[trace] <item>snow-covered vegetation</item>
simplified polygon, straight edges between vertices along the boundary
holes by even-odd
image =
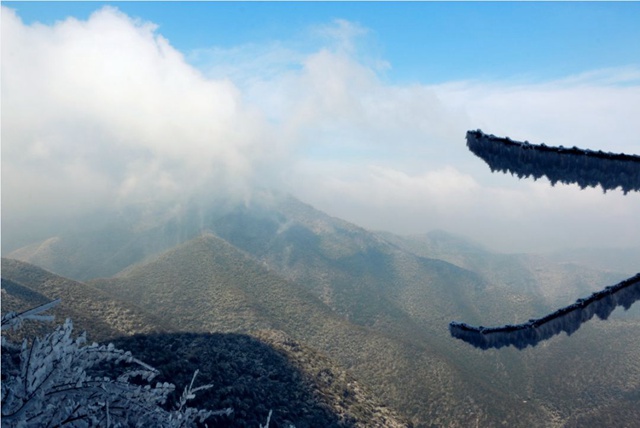
[[[168,382],[151,384],[152,380],[158,373],[156,369],[133,357],[130,353],[116,348],[112,345],[86,344],[85,333],[73,338],[73,323],[69,319],[45,336],[36,338],[30,342],[25,338],[20,346],[2,337],[2,363],[1,410],[3,426],[14,427],[38,426],[49,427],[67,426],[72,427],[105,426],[109,427],[128,426],[184,427],[193,426],[215,416],[232,413],[230,408],[216,411],[195,409],[187,406],[187,402],[195,397],[196,392],[213,387],[212,385],[194,386],[197,371],[179,399],[173,406],[167,406],[167,396],[176,388]],[[58,304],[57,300],[21,313],[9,313],[2,317],[2,330],[18,329],[25,320],[52,320],[52,316],[42,315],[45,311]]]

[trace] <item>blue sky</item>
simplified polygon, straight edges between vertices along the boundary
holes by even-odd
[[[7,6],[15,8],[26,23],[37,21],[47,24],[72,16],[84,19],[105,4],[111,4],[131,16],[159,24],[158,31],[182,52],[214,46],[229,47],[260,41],[289,40],[306,37],[309,28],[339,18],[354,22],[370,30],[369,43],[393,67],[385,76],[394,81],[416,81],[424,83],[435,83],[458,79],[555,78],[587,70],[640,63],[640,2],[389,2],[56,2],[2,2]]]
[[[494,174],[466,149],[464,135],[471,128],[518,140],[640,154],[640,3],[514,2],[342,3],[78,2],[2,2],[2,201],[3,243],[38,224],[44,237],[53,235],[69,214],[158,200],[178,207],[185,200],[219,192],[248,204],[266,186],[288,192],[328,213],[371,229],[407,234],[445,228],[502,251],[540,251],[568,247],[635,247],[640,240],[640,197],[567,185],[552,187],[546,181],[518,180],[505,174]]]

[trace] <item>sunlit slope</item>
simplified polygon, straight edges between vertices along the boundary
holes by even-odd
[[[200,370],[199,383],[213,383],[216,387],[198,395],[196,406],[215,409],[231,406],[235,411],[231,418],[220,421],[221,426],[256,426],[265,419],[270,409],[274,411],[272,423],[292,420],[300,426],[340,426],[341,421],[349,426],[403,427],[407,426],[397,414],[381,405],[376,397],[358,384],[356,380],[326,357],[276,331],[266,330],[258,332],[262,344],[250,336],[217,333],[210,335],[171,332],[153,326],[157,318],[146,313],[138,307],[107,295],[94,287],[58,276],[30,264],[3,258],[2,289],[3,311],[27,309],[59,297],[63,302],[53,310],[58,324],[68,317],[73,319],[77,334],[87,331],[89,340],[109,340],[160,370],[161,374],[157,380],[175,383],[180,391],[188,384],[195,370]],[[54,324],[29,322],[17,333],[28,336],[48,334]]]
[[[476,274],[443,261],[420,257],[396,246],[359,227],[329,216],[291,197],[278,196],[267,202],[232,208],[216,206],[203,207],[195,204],[177,209],[166,210],[137,207],[116,214],[108,221],[65,233],[45,241],[15,251],[11,256],[38,265],[62,275],[80,280],[112,276],[128,267],[149,259],[206,231],[210,231],[259,260],[286,278],[298,282],[343,317],[354,323],[369,326],[412,340],[427,330],[443,337],[447,335],[447,319],[461,313],[484,311],[477,303],[477,295],[483,291],[483,281]]]
[[[407,339],[411,339],[427,330],[441,334],[447,333],[446,324],[440,321],[459,312],[475,311],[475,294],[483,290],[484,284],[480,277],[469,271],[440,260],[419,257],[394,245],[366,230],[344,221],[329,216],[293,198],[286,198],[271,212],[247,208],[241,208],[218,219],[212,225],[214,232],[235,246],[249,253],[286,278],[298,282],[342,316],[357,324],[371,326],[381,331],[398,333],[397,324],[404,333],[413,331]]]
[[[495,358],[495,365],[489,369],[497,379],[502,378],[509,389],[523,399],[518,407],[540,406],[548,409],[559,423],[569,426],[633,426],[637,423],[640,398],[640,307],[636,304],[627,311],[618,308],[607,321],[593,320],[585,324],[569,338],[564,334],[524,351],[506,349],[482,352],[477,358]],[[456,319],[488,325],[523,322],[532,317],[538,317],[625,278],[627,274],[598,270],[591,267],[572,263],[555,263],[551,258],[527,254],[498,254],[481,247],[461,237],[439,231],[420,236],[402,237],[384,234],[384,238],[414,253],[443,259],[476,272],[487,283],[483,295],[478,296],[478,303],[487,309],[477,315],[460,313]]]
[[[2,313],[25,310],[58,298],[62,301],[52,312],[56,317],[56,322],[61,323],[67,318],[71,318],[77,332],[88,331],[88,339],[98,341],[124,335],[165,331],[172,330],[170,323],[160,317],[151,316],[145,311],[124,299],[120,300],[92,286],[56,275],[36,266],[15,260],[2,258]],[[41,331],[47,330],[51,326],[30,323],[26,327],[38,326]]]
[[[631,408],[639,403],[637,394],[619,394],[620,388],[638,392],[636,371],[639,359],[635,344],[640,343],[640,328],[636,307],[627,312],[617,311],[612,318],[623,318],[618,322],[594,321],[585,325],[571,337],[563,335],[533,349],[522,352],[512,349],[493,352],[476,352],[450,338],[445,328],[448,322],[455,319],[487,325],[520,322],[542,315],[623,278],[624,274],[602,271],[570,263],[555,263],[546,257],[524,254],[510,255],[492,253],[465,240],[443,233],[432,234],[426,242],[414,241],[411,247],[403,238],[377,235],[329,216],[291,199],[279,216],[264,216],[246,209],[228,217],[225,222],[217,225],[217,233],[263,260],[279,272],[311,288],[317,296],[350,320],[388,333],[394,332],[412,341],[428,344],[456,366],[470,383],[475,379],[509,393],[518,400],[516,406],[508,410],[502,402],[502,411],[526,414],[539,411],[548,426],[554,421],[599,419],[593,401],[578,400],[577,396],[598,396],[598,409],[621,408],[621,401]],[[598,366],[606,367],[606,380],[592,374]],[[561,387],[567,382],[562,374],[571,379],[571,388]],[[549,394],[549,388],[565,394]],[[568,365],[567,354],[575,356]],[[260,225],[253,230],[247,225]]]
[[[461,367],[425,341],[407,340],[403,335],[391,336],[369,327],[354,325],[324,303],[305,287],[285,279],[248,255],[217,237],[207,234],[179,246],[150,261],[134,266],[112,279],[95,280],[92,284],[121,298],[126,298],[155,315],[167,317],[183,331],[215,331],[244,333],[259,329],[276,329],[327,354],[352,373],[391,406],[417,422],[437,421],[462,426],[477,418],[490,422],[497,414],[514,422],[520,418],[534,420],[538,411],[514,414],[501,405],[512,400],[509,394],[487,384],[471,370]],[[495,408],[494,397],[501,397],[499,409]]]
[[[449,336],[447,325],[453,320],[485,325],[516,323],[540,316],[616,281],[625,276],[527,254],[496,254],[459,237],[441,231],[413,238],[374,233],[323,213],[291,197],[277,197],[269,202],[230,207],[186,207],[177,211],[133,210],[100,227],[59,236],[67,251],[49,251],[47,262],[72,267],[91,277],[117,276],[91,283],[179,326],[182,331],[250,332],[259,329],[278,329],[334,358],[392,406],[420,424],[473,425],[477,417],[483,426],[500,425],[504,419],[511,426],[550,426],[577,421],[581,424],[603,420],[627,406],[629,415],[639,403],[637,373],[640,337],[637,308],[613,314],[611,321],[586,323],[571,338],[563,334],[524,352],[511,349],[481,352]],[[91,260],[98,260],[101,271],[93,268]],[[127,233],[111,233],[118,228]]]

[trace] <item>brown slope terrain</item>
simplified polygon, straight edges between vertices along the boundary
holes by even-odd
[[[275,329],[283,331],[295,340],[306,343],[327,354],[352,373],[391,406],[410,416],[418,426],[435,422],[449,426],[465,426],[476,419],[489,421],[498,416],[515,424],[520,420],[527,420],[531,424],[540,417],[536,408],[526,414],[512,412],[504,404],[513,400],[510,396],[482,380],[484,374],[479,375],[444,358],[441,353],[425,344],[385,335],[374,330],[347,322],[308,290],[283,278],[226,242],[212,235],[204,235],[163,254],[149,262],[134,266],[112,279],[96,280],[92,284],[118,297],[127,297],[136,304],[156,315],[164,315],[185,331],[214,331],[246,333],[256,329]],[[495,397],[500,397],[500,407],[495,407]]]
[[[435,318],[460,311],[471,311],[475,305],[474,293],[484,287],[481,279],[471,272],[440,260],[418,257],[391,244],[366,230],[344,221],[329,216],[293,198],[284,198],[271,212],[250,208],[241,208],[214,221],[211,228],[217,235],[261,261],[287,278],[303,285],[338,313],[354,323],[388,330],[391,334],[410,331],[412,324],[416,327],[408,339],[425,329],[446,332],[446,323],[439,326],[432,322]],[[431,313],[427,321],[416,324],[416,319],[425,314],[425,309]]]
[[[311,381],[324,387],[315,393],[321,395],[321,399],[333,403],[332,406],[341,417],[341,421],[350,425],[349,417],[353,419],[352,424],[357,427],[369,427],[392,428],[408,425],[394,411],[372,400],[373,394],[357,380],[343,369],[338,366],[330,359],[311,348],[294,340],[282,332],[270,330],[255,331],[255,337],[268,344],[281,353]]]
[[[410,426],[391,410],[383,406],[351,376],[329,359],[278,331],[262,330],[254,336],[230,333],[176,333],[161,335],[137,335],[116,340],[114,345],[132,351],[135,355],[152,364],[163,373],[158,381],[175,381],[177,388],[173,395],[178,395],[183,387],[189,383],[195,370],[199,370],[197,384],[212,384],[216,387],[199,393],[191,405],[201,408],[216,409],[231,407],[234,411],[231,415],[219,419],[215,427],[255,427],[264,422],[269,411],[273,411],[270,427],[287,427],[294,423],[296,427],[364,427],[399,428]]]
[[[640,405],[640,320],[611,319],[607,321],[596,320],[583,331],[578,331],[563,345],[561,341],[552,342],[529,356],[532,371],[545,373],[545,376],[532,376],[532,389],[545,398],[557,414],[566,419],[567,426],[638,426],[637,411]],[[602,417],[610,413],[613,408],[621,412],[614,420],[626,422],[618,424],[601,424]]]
[[[569,338],[564,334],[536,347],[519,352],[514,350],[488,351],[502,357],[498,371],[507,372],[518,384],[511,387],[514,392],[518,391],[529,406],[534,401],[549,409],[558,423],[570,426],[635,426],[638,405],[640,405],[640,305],[636,304],[626,311],[619,307],[606,322],[594,319]],[[478,273],[487,283],[486,291],[496,307],[488,306],[474,322],[492,325],[522,322],[533,316],[538,317],[627,277],[626,273],[603,271],[573,263],[557,263],[548,257],[526,254],[502,254],[494,253],[461,237],[438,231],[424,235],[404,237],[380,234],[386,239],[403,248],[424,256],[440,258]],[[522,363],[516,371],[505,361],[511,356]],[[505,307],[515,310],[512,315],[506,311]],[[601,424],[608,419],[617,423]],[[620,412],[613,417],[614,409]]]
[[[66,317],[72,318],[77,332],[85,330],[90,340],[107,340],[157,368],[161,373],[157,381],[167,381],[176,384],[178,393],[189,383],[195,370],[199,370],[198,384],[213,383],[215,388],[200,393],[193,405],[203,408],[218,409],[231,406],[235,411],[230,417],[219,420],[217,427],[253,427],[264,421],[269,410],[274,410],[271,426],[288,426],[293,419],[299,427],[325,426],[330,427],[406,427],[407,423],[392,411],[381,406],[371,393],[365,393],[354,379],[328,359],[286,337],[283,333],[274,331],[259,331],[260,340],[245,335],[227,334],[159,333],[152,323],[154,319],[135,306],[113,298],[90,286],[60,277],[35,266],[9,259],[3,259],[2,297],[3,311],[27,309],[59,297],[63,302],[52,311],[58,323]],[[49,323],[28,322],[10,337],[16,339],[49,333],[54,326]]]
[[[553,258],[532,254],[506,254],[493,252],[462,237],[442,231],[434,231],[422,235],[400,236],[384,233],[378,235],[404,249],[420,256],[444,260],[462,268],[476,272],[491,287],[499,287],[505,291],[511,290],[517,293],[534,295],[541,299],[542,304],[549,307],[563,306],[574,301],[578,296],[590,294],[606,284],[618,282],[630,276],[628,272],[605,271],[593,268],[589,264],[583,265],[574,263],[560,262]]]
[[[152,333],[172,330],[171,325],[158,317],[152,316],[138,307],[125,301],[113,298],[108,294],[92,286],[56,275],[36,266],[15,260],[2,258],[2,314],[12,311],[19,312],[59,298],[62,302],[50,312],[56,316],[56,322],[60,323],[66,318],[71,318],[74,323],[74,329],[78,332],[87,331],[89,341],[104,341],[115,337],[140,333]],[[44,325],[40,325],[40,329],[49,329]]]
[[[573,265],[553,263],[532,255],[497,255],[445,234],[412,239],[376,234],[330,216],[288,197],[268,206],[246,206],[224,211],[197,211],[130,222],[126,233],[117,235],[109,228],[93,230],[86,238],[79,233],[61,237],[73,260],[86,272],[117,272],[117,266],[129,266],[117,278],[103,282],[128,299],[134,295],[153,313],[204,331],[251,331],[257,328],[276,328],[336,359],[384,399],[419,425],[467,426],[479,420],[482,427],[506,424],[513,426],[560,426],[571,421],[601,420],[613,410],[638,405],[637,349],[632,345],[640,342],[636,305],[617,322],[592,320],[571,337],[563,335],[524,351],[507,350],[480,352],[450,337],[446,326],[451,319],[484,325],[520,322],[546,313],[608,283],[613,284],[615,275]],[[211,235],[195,245],[198,240],[160,255],[159,248],[172,248],[171,242],[181,242],[204,228],[225,239],[226,243]],[[95,270],[88,261],[102,258],[120,261]],[[51,251],[49,261],[62,260],[63,252]]]
[[[278,216],[261,216],[247,210],[217,225],[216,232],[265,262],[279,272],[309,287],[329,304],[354,320],[387,332],[394,319],[393,307],[397,308],[411,320],[409,324],[401,317],[395,318],[396,324],[404,326],[407,339],[425,342],[462,370],[469,381],[480,378],[482,382],[509,392],[519,400],[514,412],[521,411],[525,414],[535,408],[548,418],[544,424],[549,425],[592,411],[595,402],[576,399],[584,395],[598,397],[598,405],[607,408],[622,400],[619,389],[638,391],[636,345],[640,340],[637,306],[626,312],[618,310],[612,318],[624,316],[626,323],[594,321],[585,325],[571,338],[562,335],[535,349],[519,352],[511,349],[496,352],[474,353],[454,341],[440,328],[453,318],[476,323],[497,323],[521,322],[536,316],[540,316],[626,277],[622,274],[603,272],[576,264],[556,263],[539,256],[494,254],[465,242],[441,235],[409,248],[401,241],[372,236],[367,231],[326,215],[291,199]],[[440,261],[433,258],[443,258],[478,273],[475,278]],[[638,405],[637,397],[625,393],[623,401],[630,407]],[[353,313],[360,308],[356,305],[345,308],[345,301],[359,302],[369,313]],[[607,379],[594,377],[599,367],[606,367]],[[572,354],[579,355],[566,365],[566,356]],[[374,312],[376,296],[383,303]],[[566,389],[564,375],[573,380]],[[420,326],[423,330],[418,334],[411,324]],[[549,395],[549,388],[564,393]],[[385,324],[379,320],[386,310]],[[564,367],[561,373],[554,367]]]

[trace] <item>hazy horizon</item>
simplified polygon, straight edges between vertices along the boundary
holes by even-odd
[[[5,241],[19,236],[55,234],[71,213],[72,217],[156,199],[171,203],[213,194],[250,202],[255,189],[272,188],[289,193],[320,210],[363,227],[405,235],[443,230],[466,237],[501,252],[538,252],[566,248],[636,248],[640,239],[640,199],[637,194],[586,189],[496,174],[466,149],[465,134],[470,128],[532,142],[640,154],[640,39],[640,4],[541,3],[529,4],[421,3],[417,4],[191,3],[2,3],[2,225]]]

